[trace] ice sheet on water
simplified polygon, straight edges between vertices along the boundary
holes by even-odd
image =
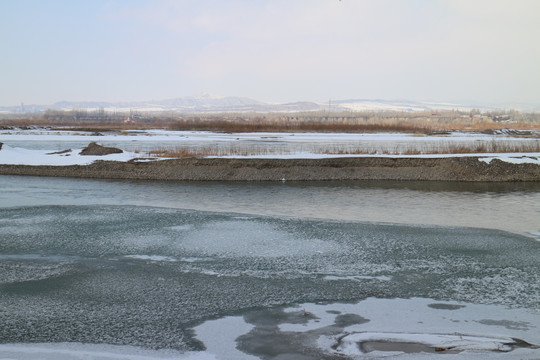
[[[427,297],[488,304],[499,303],[510,307],[536,309],[540,302],[539,243],[527,237],[494,230],[462,228],[450,228],[250,216],[146,207],[97,206],[65,206],[0,209],[0,218],[18,217],[25,218],[47,214],[50,218],[35,225],[40,231],[17,234],[0,232],[0,247],[4,256],[14,256],[9,260],[0,262],[0,273],[2,296],[0,300],[0,337],[11,343],[24,343],[44,339],[50,342],[72,341],[102,343],[118,343],[152,347],[194,350],[203,347],[193,339],[190,327],[207,319],[242,313],[249,309],[263,309],[282,304],[361,299],[371,296],[382,298],[407,297]],[[476,320],[485,328],[517,331],[534,326],[509,317],[484,316]],[[296,308],[292,325],[317,329],[326,322],[319,312],[316,318],[304,317],[301,309]],[[363,310],[332,308],[325,310],[342,312],[339,324],[360,320],[357,316],[373,320],[376,316]],[[351,331],[361,331],[367,324],[347,325]],[[265,321],[284,316],[281,312],[272,312]],[[437,304],[431,311],[448,311]],[[468,324],[464,319],[457,319],[459,327]],[[394,329],[404,325],[398,322],[388,327]],[[334,326],[336,315],[325,324]],[[397,308],[395,303],[387,303],[388,308]],[[305,311],[315,314],[309,304]],[[50,261],[38,260],[41,255]]]
[[[540,334],[536,330],[540,325],[540,314],[533,311],[520,309],[508,309],[503,306],[444,301],[423,298],[401,299],[383,299],[369,298],[357,303],[314,303],[300,304],[293,307],[281,307],[248,311],[243,316],[211,320],[196,328],[197,338],[205,343],[211,342],[222,328],[242,329],[227,337],[226,343],[219,345],[225,349],[238,349],[248,354],[268,358],[285,354],[293,358],[319,359],[334,356],[357,358],[373,358],[388,357],[406,359],[412,354],[417,358],[431,358],[435,353],[445,359],[444,353],[457,359],[482,358],[504,358],[514,359],[538,357],[540,350],[535,344],[540,340]],[[526,323],[526,327],[504,327],[508,320],[500,319],[515,319],[515,322]]]
[[[51,222],[55,218],[46,214],[40,215],[21,216],[8,212],[0,219],[0,227],[1,231],[7,234],[21,235],[27,233],[37,232],[41,231],[42,224],[46,224]]]
[[[213,354],[219,359],[252,360],[259,359],[257,357],[247,354],[237,349],[236,339],[241,336],[247,333],[253,329],[253,325],[246,323],[242,317],[234,316],[230,316],[214,321],[208,321],[196,327],[196,337],[204,343],[206,348],[206,352]]]
[[[245,216],[145,207],[119,206],[44,206],[46,207],[0,209],[0,218],[9,220],[1,222],[0,244],[5,254],[29,254],[64,257],[66,263],[78,258],[88,266],[137,266],[130,258],[162,263],[184,273],[217,274],[224,276],[259,278],[306,279],[325,282],[326,286],[342,288],[342,284],[355,282],[364,286],[366,292],[381,292],[390,294],[433,295],[453,294],[462,300],[533,304],[540,301],[540,275],[530,270],[538,265],[538,259],[533,256],[538,247],[538,243],[514,234],[491,230],[346,222],[328,222],[317,220]],[[15,227],[17,231],[3,231],[11,229],[9,218],[24,219],[24,223],[39,219],[34,225]],[[107,263],[107,259],[118,260],[113,264]],[[36,276],[41,268],[36,265]]]
[[[330,239],[323,240],[312,238],[305,238],[296,234],[281,230],[274,225],[259,221],[236,219],[209,223],[186,236],[179,245],[187,250],[207,255],[238,257],[261,257],[310,256],[316,254],[326,254],[340,252],[339,245]]]
[[[170,359],[187,360],[249,360],[274,357],[287,354],[291,358],[315,359],[336,357],[343,358],[353,358],[431,359],[437,352],[437,358],[466,359],[511,359],[538,358],[540,351],[533,341],[539,341],[540,314],[528,310],[507,308],[495,305],[484,305],[422,298],[402,299],[383,299],[370,298],[356,303],[309,303],[288,307],[278,307],[246,311],[242,316],[229,316],[205,322],[194,329],[196,338],[206,344],[206,351],[151,350],[133,346],[97,345],[79,343],[15,344],[0,344],[0,352],[4,358],[20,360],[65,360],[69,359],[106,360],[166,360]],[[521,328],[509,328],[503,325],[509,318],[529,324]]]
[[[311,305],[300,305],[324,319],[322,326],[331,322],[331,317],[346,311],[357,312],[371,321],[364,324],[351,326],[342,334],[320,337],[319,344],[330,352],[352,356],[361,354],[367,358],[396,353],[397,358],[409,358],[410,345],[420,345],[421,353],[416,353],[414,358],[431,358],[427,352],[450,353],[454,352],[466,358],[475,354],[480,358],[484,357],[495,358],[504,354],[503,358],[518,359],[540,356],[540,349],[536,346],[540,340],[540,314],[532,310],[512,309],[496,305],[483,305],[459,302],[444,302],[427,299],[376,299],[370,298],[352,306],[348,304],[333,304],[329,306]],[[461,356],[452,355],[457,358]]]
[[[42,343],[30,344],[16,343],[14,344],[0,344],[0,359],[11,360],[174,360],[217,360],[215,355],[205,352],[183,352],[171,350],[153,350],[130,346],[124,346],[104,344],[60,343]]]

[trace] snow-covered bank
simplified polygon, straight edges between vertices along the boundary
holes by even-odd
[[[222,155],[232,155],[236,153],[265,154],[290,154],[313,153],[317,154],[330,153],[342,154],[351,153],[384,154],[413,153],[443,153],[456,147],[464,147],[475,148],[479,146],[489,150],[494,143],[507,145],[518,148],[538,147],[540,135],[536,133],[516,137],[505,133],[494,135],[469,132],[456,132],[440,135],[431,135],[407,133],[225,133],[190,131],[147,130],[97,133],[93,132],[57,131],[43,129],[23,130],[0,130],[0,141],[9,146],[29,149],[58,150],[81,148],[91,142],[96,142],[105,145],[118,147],[126,151],[138,151],[142,153],[152,150],[187,148],[210,148]],[[231,153],[231,149],[241,151]]]
[[[479,143],[487,150],[494,136],[469,133],[453,133],[443,136],[429,136],[412,134],[286,133],[244,133],[228,134],[204,132],[185,132],[158,130],[132,131],[111,134],[79,133],[38,129],[39,130],[0,131],[0,173],[18,175],[66,176],[104,178],[174,180],[240,180],[245,181],[284,180],[414,180],[495,181],[540,181],[540,152],[506,153],[451,153],[440,150],[449,147],[448,139],[452,139],[452,146],[468,146],[474,149]],[[104,145],[120,147],[124,153],[101,155],[81,155],[82,148],[95,140]],[[150,149],[172,149],[174,154],[175,145],[187,158],[177,159],[149,156]],[[496,140],[511,141],[508,146],[531,145],[535,150],[536,138],[513,138],[502,134]],[[129,151],[142,144],[145,150]]]
[[[297,154],[273,155],[252,155],[244,156],[240,155],[220,156],[221,157],[213,156],[208,158],[248,159],[315,159],[350,158],[378,158],[401,159],[430,159],[470,157],[477,158],[482,161],[489,164],[492,160],[496,159],[515,164],[523,164],[527,163],[540,165],[540,153],[481,153],[459,154],[428,154],[414,155],[366,154],[325,154],[303,153]]]
[[[13,165],[52,166],[85,165],[91,164],[97,160],[116,161],[124,162],[136,159],[143,160],[148,158],[143,154],[132,152],[124,152],[120,154],[112,154],[100,156],[79,155],[83,148],[66,151],[42,150],[34,150],[3,145],[0,151],[0,164]],[[379,155],[359,154],[322,154],[306,152],[291,154],[275,154],[241,155],[210,156],[207,158],[241,159],[325,159],[348,158],[402,158],[431,159],[461,157],[478,157],[479,160],[489,164],[492,160],[496,159],[515,164],[522,164],[527,163],[540,165],[540,153],[488,153],[466,154],[433,154],[411,155],[395,155],[383,154]],[[164,160],[159,158],[152,158],[155,160]]]
[[[184,139],[196,141],[234,140],[281,139],[288,139],[292,141],[332,140],[363,139],[367,140],[374,139],[384,140],[382,139],[395,140],[405,138],[414,138],[418,140],[432,138],[472,139],[474,140],[493,139],[494,135],[472,132],[466,132],[456,131],[441,135],[432,136],[413,133],[377,133],[323,132],[246,132],[230,133],[203,131],[179,131],[159,129],[139,130],[92,132],[65,130],[53,130],[41,128],[33,129],[0,129],[0,142],[7,139],[32,141],[37,140],[59,140],[72,141],[93,139],[92,141],[101,139],[105,141],[115,140],[119,138],[131,138],[136,137],[141,140],[158,141],[169,139]],[[504,140],[515,139],[512,135],[519,134],[519,129],[512,132],[502,130],[497,132],[496,138]],[[532,130],[526,132],[536,137],[540,136],[540,132]]]
[[[29,165],[38,166],[42,165],[55,166],[80,165],[88,165],[97,160],[122,161],[128,161],[141,155],[130,152],[125,152],[117,154],[112,154],[100,156],[82,155],[80,153],[83,149],[75,149],[63,152],[52,150],[33,150],[22,148],[3,145],[0,151],[0,164],[21,165]]]

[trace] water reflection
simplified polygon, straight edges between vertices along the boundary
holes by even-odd
[[[169,182],[102,180],[0,176],[0,186],[4,190],[0,195],[0,207],[47,205],[76,205],[99,204],[152,206],[222,212],[232,212],[263,215],[319,218],[337,220],[480,227],[498,229],[523,233],[540,231],[540,183],[491,183],[366,181],[258,183],[220,182]]]

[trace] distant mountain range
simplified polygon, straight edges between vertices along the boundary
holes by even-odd
[[[11,113],[42,112],[48,109],[53,110],[71,111],[72,110],[83,110],[94,111],[102,109],[108,112],[171,112],[194,113],[225,112],[282,112],[311,111],[322,110],[322,106],[313,102],[299,102],[279,104],[267,103],[245,97],[223,97],[204,94],[199,96],[191,96],[171,99],[152,101],[120,102],[100,102],[86,101],[82,102],[64,101],[57,102],[49,105],[27,105],[0,107],[0,113]]]
[[[508,110],[513,109],[526,112],[540,112],[540,105],[522,104],[487,105],[483,104],[464,104],[437,102],[429,102],[398,100],[378,100],[359,99],[331,100],[327,103],[307,102],[309,101],[277,104],[263,102],[245,97],[226,97],[203,94],[198,96],[191,96],[154,101],[118,102],[84,102],[62,101],[49,105],[25,105],[0,107],[0,113],[27,113],[42,112],[48,109],[65,111],[78,110],[96,111],[101,109],[108,112],[171,112],[194,113],[227,112],[288,112],[311,111],[401,111],[409,112],[457,109],[467,111],[472,109],[491,110]]]

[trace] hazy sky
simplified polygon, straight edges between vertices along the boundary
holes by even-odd
[[[540,102],[540,0],[220,0],[86,0],[0,0],[0,105],[47,104],[62,100],[88,100],[111,101],[166,99],[207,92],[220,95],[247,96],[264,101],[283,102],[303,100],[325,101],[346,98],[497,102]]]

